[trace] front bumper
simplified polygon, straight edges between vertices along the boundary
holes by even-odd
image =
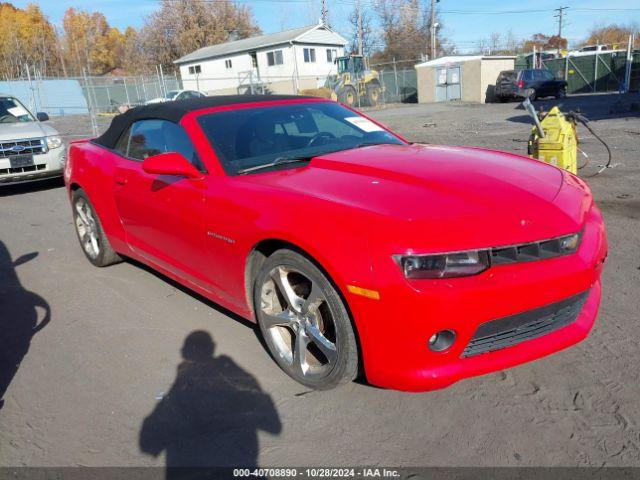
[[[369,382],[378,386],[409,391],[423,391],[442,388],[462,379],[503,369],[545,356],[575,344],[587,336],[595,321],[601,298],[600,274],[607,251],[606,235],[600,211],[594,206],[587,215],[581,246],[576,253],[568,256],[526,263],[495,266],[477,276],[452,279],[406,281],[395,264],[387,271],[378,272],[382,278],[396,277],[385,284],[379,301],[353,297],[350,302],[358,328],[366,376]],[[464,351],[481,324],[556,303],[585,291],[589,292],[580,312],[574,321],[547,334],[493,351],[465,358]],[[456,332],[456,342],[445,352],[433,352],[428,347],[428,340],[435,333],[447,329]]]
[[[0,158],[0,185],[13,184],[42,180],[55,177],[61,177],[66,156],[66,150],[63,146],[58,148],[49,150],[42,154],[38,154],[34,155],[34,166],[12,169],[9,158]]]

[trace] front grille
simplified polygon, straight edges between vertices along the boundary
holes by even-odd
[[[32,154],[34,155],[46,153],[46,141],[42,138],[37,138],[35,139],[18,140],[4,141],[0,141],[0,158],[7,158],[16,155],[28,155]]]
[[[471,340],[463,352],[462,357],[469,357],[493,351],[515,345],[521,342],[542,336],[569,324],[576,320],[588,295],[587,291],[553,304],[518,314],[487,322],[479,326]]]
[[[573,251],[562,252],[561,247],[561,239],[565,237],[557,237],[557,238],[504,247],[496,247],[489,249],[489,252],[492,265],[498,265],[525,262],[551,258],[557,257],[573,253]],[[582,235],[580,235],[580,242]]]

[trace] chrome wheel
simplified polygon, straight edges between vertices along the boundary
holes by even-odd
[[[87,255],[91,258],[96,259],[100,253],[100,247],[98,231],[98,227],[91,208],[88,203],[84,198],[80,197],[75,203],[75,222],[78,235],[82,246]]]
[[[274,348],[274,354],[280,357],[286,368],[296,375],[308,379],[318,379],[329,375],[336,364],[338,358],[337,343],[337,328],[325,295],[319,285],[299,270],[288,266],[277,266],[270,270],[260,289],[260,319],[265,332]]]

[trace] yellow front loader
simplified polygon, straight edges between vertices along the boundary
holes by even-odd
[[[350,56],[338,57],[336,60],[338,71],[337,75],[330,76],[327,81],[327,87],[331,89],[331,95],[332,99],[337,100],[350,107],[357,106],[376,106],[380,103],[382,94],[384,90],[380,80],[379,72],[370,69],[366,66],[364,57],[359,55],[352,55]]]

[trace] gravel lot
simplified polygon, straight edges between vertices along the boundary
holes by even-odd
[[[566,109],[581,107],[613,148],[615,168],[589,180],[605,216],[610,240],[610,255],[604,274],[604,296],[600,316],[590,337],[580,345],[550,357],[503,372],[463,381],[445,390],[416,394],[383,390],[356,383],[328,392],[309,392],[280,372],[246,322],[138,265],[127,262],[101,270],[90,266],[77,244],[65,192],[60,183],[0,189],[0,334],[31,338],[29,349],[8,387],[0,413],[0,466],[73,466],[251,464],[270,466],[302,465],[477,466],[640,466],[640,377],[638,340],[640,336],[640,117],[633,113],[608,114],[615,94],[567,98]],[[525,154],[529,125],[517,103],[488,105],[445,104],[392,106],[369,113],[414,141],[483,146]],[[184,339],[195,330],[206,330],[216,342],[215,360],[174,385]],[[582,128],[583,147],[593,157],[582,173],[590,175],[604,158],[602,147]],[[67,136],[90,132],[87,118],[68,117],[51,121]],[[241,386],[257,381],[263,394],[247,398]]]

